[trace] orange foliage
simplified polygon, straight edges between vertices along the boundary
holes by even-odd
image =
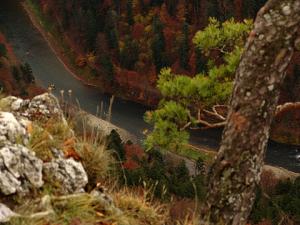
[[[76,160],[80,160],[80,157],[76,151],[74,147],[75,143],[75,138],[71,137],[73,138],[70,138],[64,141],[63,146],[63,151],[66,158],[74,158]]]
[[[135,169],[139,167],[138,163],[133,159],[136,157],[139,159],[140,159],[144,156],[144,152],[142,148],[138,145],[129,145],[127,144],[123,147],[125,147],[126,159],[127,159],[125,163],[123,164],[124,168],[129,169]]]
[[[140,23],[135,23],[137,24],[134,24],[132,31],[132,35],[134,39],[138,40],[143,36],[144,32],[144,25]]]
[[[78,67],[82,67],[86,66],[87,63],[85,57],[81,56],[78,56],[76,59],[76,64]]]
[[[272,225],[272,222],[269,220],[264,220],[259,223],[256,225]]]
[[[170,215],[173,220],[187,219],[186,216],[190,217],[189,219],[192,219],[193,214],[195,211],[195,201],[190,199],[181,199],[179,200],[174,200],[171,205],[170,211]]]
[[[272,193],[275,189],[275,188],[279,181],[275,176],[272,171],[266,170],[264,170],[261,175],[261,186],[262,190],[266,193]]]
[[[171,51],[173,47],[174,41],[176,36],[176,32],[170,27],[166,27],[164,30],[164,35],[166,42],[165,41],[166,45],[166,49],[167,51]]]

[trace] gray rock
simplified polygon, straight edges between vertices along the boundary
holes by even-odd
[[[29,122],[29,121],[23,119],[19,122],[12,113],[6,112],[0,112],[0,145],[6,144],[9,143],[16,143],[17,139],[18,139],[24,144],[26,144],[28,140],[28,135],[26,129],[26,127]]]
[[[105,211],[111,214],[120,216],[120,215],[124,214],[123,213],[120,209],[116,207],[113,201],[113,200],[110,195],[109,195],[104,191],[100,189],[94,189],[90,194],[93,198],[95,202],[102,206]]]
[[[62,187],[61,190],[64,193],[74,193],[81,192],[88,182],[88,178],[86,173],[81,163],[74,160],[74,159],[71,158],[67,159],[55,159],[48,163],[44,163],[44,165],[43,170],[45,174],[53,180],[60,183]]]
[[[12,96],[8,96],[0,100],[1,105],[6,107],[0,109],[3,111],[7,111],[15,113],[16,111],[16,114],[21,113],[19,112],[24,111],[25,108],[27,108],[30,101],[28,100],[23,100],[23,99]]]
[[[0,148],[0,190],[3,194],[8,195],[13,194],[18,192],[20,193],[28,191],[28,188],[31,187],[39,188],[43,185],[42,174],[42,168],[43,164],[41,160],[36,157],[35,154],[22,145],[7,145],[4,147]]]
[[[4,223],[9,222],[9,220],[13,217],[20,216],[14,212],[9,208],[5,205],[1,203],[0,204],[0,223]]]
[[[61,109],[57,98],[56,97],[49,93],[44,93],[44,94],[34,97],[30,102],[27,110],[26,111],[28,114],[29,118],[33,119],[33,120],[37,118],[40,120],[42,119],[47,120],[50,118],[54,118],[66,123],[65,119],[64,118],[63,113]]]
[[[12,96],[7,97],[0,100],[1,105],[5,106],[3,109],[1,108],[2,111],[8,111],[12,113],[17,117],[24,117],[31,120],[42,120],[46,121],[50,118],[54,118],[66,123],[61,109],[57,98],[49,93],[45,93],[35,97],[31,100],[25,100]]]

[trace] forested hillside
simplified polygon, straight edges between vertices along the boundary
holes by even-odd
[[[238,21],[248,18],[253,18],[266,1],[262,0],[225,0],[219,1],[195,0],[191,1],[183,0],[131,0],[127,1],[113,0],[103,0],[99,1],[93,0],[78,1],[70,0],[29,0],[42,12],[49,30],[57,34],[63,44],[64,52],[86,80],[90,81],[102,87],[108,92],[119,92],[130,99],[152,105],[158,102],[159,94],[155,88],[159,70],[164,67],[171,67],[174,73],[192,76],[205,70],[209,57],[200,50],[196,50],[192,40],[196,32],[208,25],[208,17],[215,17],[220,21],[224,21],[233,17]],[[299,89],[300,83],[296,75],[299,71],[299,54],[295,54],[293,64],[290,68],[288,77],[281,98],[281,102],[299,100],[296,94]],[[217,58],[216,53],[211,53]]]
[[[240,22],[245,18],[253,18],[260,7],[264,4],[266,0],[243,1],[239,0],[209,1],[204,0],[198,1],[169,0],[153,1],[140,0],[132,1],[103,1],[78,1],[66,0],[62,1],[36,0],[30,0],[42,13],[45,20],[46,27],[61,38],[65,53],[86,80],[92,81],[96,84],[104,86],[106,90],[112,91],[112,88],[126,94],[128,98],[149,104],[156,104],[159,95],[155,88],[158,74],[161,68],[168,66],[176,73],[191,76],[204,71],[209,58],[202,51],[196,50],[192,40],[196,32],[207,25],[209,17],[214,17],[221,21],[234,17]],[[289,95],[286,100],[293,97]]]
[[[0,32],[0,223],[11,225],[211,225],[289,225],[300,224],[300,179],[299,175],[300,117],[300,102],[298,94],[300,90],[300,38],[299,34],[300,14],[300,0],[91,0],[23,0],[14,2],[16,9],[9,4],[0,10],[0,15],[13,31],[8,35],[19,58],[31,62],[33,70],[27,62],[20,62],[13,53],[12,47]],[[106,114],[104,97],[98,89],[112,94]],[[36,87],[36,82],[49,87],[47,92],[33,97],[42,90]],[[94,116],[88,106],[95,107],[101,97],[101,105]],[[278,144],[279,148],[273,147],[270,139],[290,145]],[[130,101],[134,101],[153,106],[147,113],[145,106]],[[222,134],[221,143],[217,139],[221,130]],[[291,163],[294,173],[282,167],[290,168]],[[273,156],[272,162],[267,159],[268,154]],[[112,110],[115,94],[114,113],[112,118]],[[29,18],[20,16],[24,11]],[[210,146],[210,139],[216,139]],[[152,128],[146,127],[145,120]],[[45,76],[48,83],[42,82]]]
[[[12,48],[6,40],[4,36],[0,30],[0,93],[11,94],[24,97],[29,97],[33,96],[42,92],[42,89],[37,87],[35,83],[34,77],[30,65],[26,63],[21,64],[17,59],[13,52]]]

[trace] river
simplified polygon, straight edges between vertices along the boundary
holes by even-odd
[[[100,90],[83,85],[81,82],[72,77],[62,64],[57,58],[39,32],[34,28],[21,5],[21,0],[11,0],[7,1],[2,1],[0,7],[0,27],[4,32],[12,46],[17,56],[21,61],[30,63],[38,84],[46,88],[50,84],[55,84],[56,89],[53,93],[60,97],[59,90],[72,90],[72,100],[78,99],[81,108],[93,114],[96,114],[98,105],[99,107],[103,101],[105,111],[107,112],[110,96],[101,92]],[[116,98],[113,105],[112,116],[111,122],[118,126],[127,130],[141,139],[143,137],[142,132],[145,128],[149,128],[143,120],[143,114],[148,108],[140,104]],[[300,154],[300,150],[293,146],[279,144],[274,142],[270,141],[268,147],[265,160],[268,164],[283,167],[295,172],[300,172],[300,164],[296,159],[296,155]],[[221,130],[194,132],[192,135],[192,143],[200,146],[204,146],[210,148],[217,148],[219,144],[221,133]]]

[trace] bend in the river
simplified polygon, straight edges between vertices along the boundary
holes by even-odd
[[[102,101],[106,112],[109,104],[109,95],[104,94],[99,90],[84,85],[79,81],[72,77],[59,60],[38,31],[33,26],[22,8],[20,0],[1,1],[0,16],[0,28],[2,28],[11,43],[16,54],[22,61],[28,62],[31,66],[38,83],[46,88],[50,84],[55,84],[56,88],[55,93],[59,97],[59,90],[72,90],[72,98],[77,99],[83,109],[91,113],[95,114]],[[112,118],[112,123],[127,130],[142,139],[142,132],[147,126],[143,120],[143,115],[147,108],[143,105],[128,101],[122,100],[117,97],[113,105]],[[300,172],[300,164],[296,159],[296,155],[300,153],[295,147],[270,142],[268,148],[266,158],[266,162],[270,164],[286,168],[296,172]],[[220,138],[220,132],[216,131],[206,131],[192,134],[193,144],[217,149]]]

